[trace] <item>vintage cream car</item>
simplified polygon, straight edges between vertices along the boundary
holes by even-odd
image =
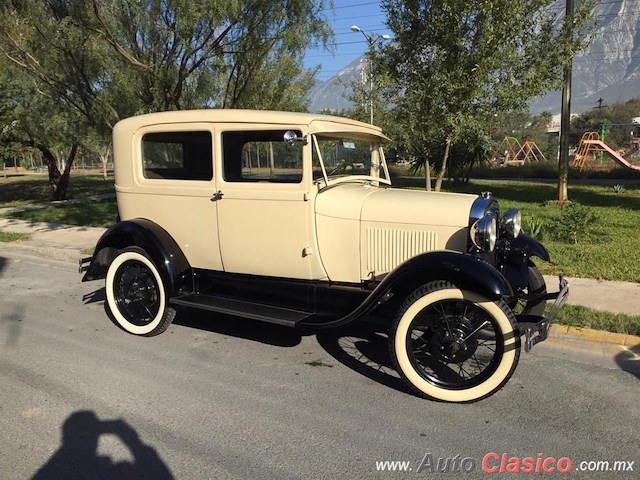
[[[393,189],[382,148],[388,139],[374,126],[343,118],[301,113],[230,110],[204,110],[155,113],[119,121],[113,132],[115,179],[119,221],[100,238],[93,256],[80,261],[85,281],[106,278],[106,302],[115,321],[131,334],[150,336],[166,331],[180,305],[317,331],[345,326],[367,315],[387,318],[390,355],[400,375],[419,395],[461,403],[481,399],[498,390],[512,375],[519,358],[523,334],[526,350],[546,337],[549,324],[569,292],[565,281],[561,279],[559,292],[548,295],[543,278],[530,257],[549,258],[543,246],[521,232],[519,210],[501,213],[489,192],[479,196]],[[556,299],[550,316],[543,318],[546,300]]]

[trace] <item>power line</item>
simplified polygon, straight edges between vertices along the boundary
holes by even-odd
[[[348,5],[344,5],[332,8],[330,6],[322,10],[324,11],[331,11],[344,9],[357,7],[373,5],[378,5],[381,3],[378,1],[371,1],[373,2],[368,2],[356,4]]]

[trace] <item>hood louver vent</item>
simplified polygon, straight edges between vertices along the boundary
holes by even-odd
[[[378,274],[389,272],[406,260],[419,254],[437,249],[437,233],[429,231],[416,231],[387,228],[366,228],[366,259],[368,272],[374,271]]]

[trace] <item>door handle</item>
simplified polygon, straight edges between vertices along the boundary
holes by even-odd
[[[214,193],[210,199],[213,202],[220,200],[223,196],[223,192],[219,190],[218,191]]]

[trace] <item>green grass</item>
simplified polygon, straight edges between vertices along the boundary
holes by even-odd
[[[29,239],[29,235],[25,233],[8,232],[0,231],[0,242],[13,242],[25,240]]]
[[[606,331],[623,334],[640,335],[640,316],[633,316],[600,311],[581,306],[565,304],[556,317],[555,323],[574,327],[580,327]]]
[[[85,204],[69,205],[11,213],[6,215],[8,217],[26,221],[52,223],[71,225],[103,227],[109,227],[115,223],[117,215],[117,209],[115,200],[96,202]]]
[[[0,175],[0,208],[9,207],[15,207],[50,201],[50,188],[47,174],[31,175],[17,175],[4,178]],[[105,193],[114,193],[114,182],[112,178],[105,180],[100,176],[76,174],[72,172],[67,193],[67,199],[80,198]]]

